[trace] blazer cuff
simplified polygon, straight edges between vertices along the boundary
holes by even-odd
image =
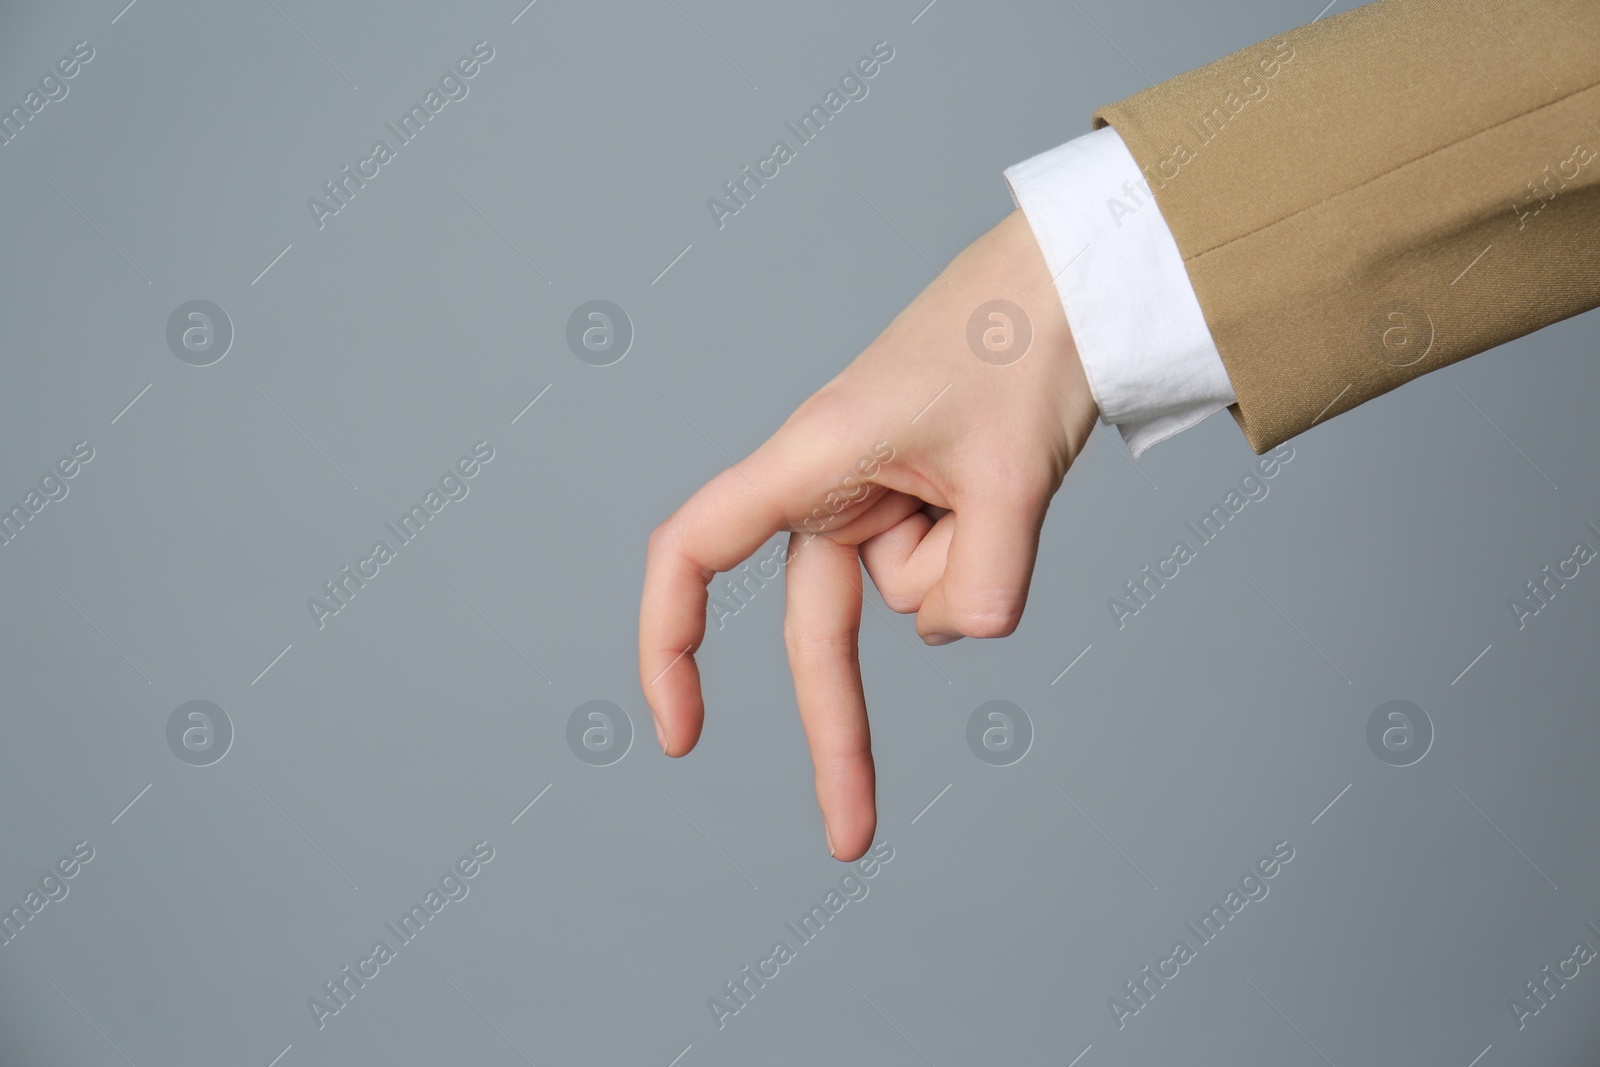
[[[1007,168],[1004,173],[1015,202],[1027,219],[1053,277],[1089,383],[1104,422],[1118,427],[1134,456],[1235,402],[1235,393],[1191,285],[1181,253],[1136,161],[1114,128],[1104,127]]]

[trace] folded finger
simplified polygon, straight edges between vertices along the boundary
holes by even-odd
[[[903,614],[919,611],[926,595],[945,570],[947,555],[954,524],[948,520],[937,521],[923,509],[913,513],[888,530],[862,543],[860,549],[862,562],[885,602],[893,610]]]

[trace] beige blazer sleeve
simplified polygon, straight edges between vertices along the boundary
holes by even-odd
[[[1381,0],[1244,50],[1096,111],[1095,126],[1113,125],[1140,166],[1171,229],[1237,397],[1230,410],[1256,453],[1426,373],[1600,304],[1600,0]]]

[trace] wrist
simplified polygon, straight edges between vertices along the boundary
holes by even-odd
[[[1022,210],[1014,210],[991,231],[1002,243],[1013,275],[1008,279],[1016,292],[1032,336],[1030,354],[1035,355],[1040,388],[1049,390],[1049,398],[1059,413],[1071,457],[1080,454],[1100,417],[1100,409],[1089,374],[1082,360],[1058,290],[1042,250]]]

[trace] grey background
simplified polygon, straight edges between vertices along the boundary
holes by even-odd
[[[1308,432],[1260,500],[1120,632],[1104,605],[1255,462],[1224,414],[1132,463],[1112,430],[1096,436],[1051,509],[1025,624],[1011,640],[921,648],[908,619],[869,609],[861,639],[879,770],[880,836],[896,850],[869,888],[720,1031],[706,1005],[845,873],[826,853],[780,640],[781,591],[761,596],[706,644],[708,729],[689,759],[657,753],[636,676],[635,637],[644,540],[655,523],[837,371],[959,250],[1011,208],[1001,169],[1086,130],[1092,107],[1311,19],[1315,5],[1268,3],[811,2],[780,7],[695,0],[377,5],[112,3],[4,4],[0,98],[12,105],[79,39],[96,56],[0,155],[3,212],[0,498],[8,507],[80,439],[96,456],[0,555],[0,900],[8,909],[80,839],[97,854],[0,955],[0,1064],[438,1064],[976,1063],[1594,1063],[1600,978],[1588,968],[1520,1032],[1506,1002],[1600,921],[1593,699],[1600,602],[1588,567],[1520,632],[1505,602],[1600,521],[1592,403],[1600,322],[1592,313],[1437,373]],[[704,203],[880,39],[896,57],[800,157],[719,232]],[[421,537],[319,632],[305,603],[482,438],[497,455]],[[497,850],[470,887],[320,1032],[306,1004],[479,839]],[[1106,1005],[1278,841],[1297,849],[1272,886],[1119,1032]],[[320,232],[304,204],[481,39],[496,57]],[[597,369],[566,349],[567,315],[596,297],[625,307],[637,333],[626,359]],[[167,316],[192,298],[223,306],[237,334],[226,359],[197,369],[167,350]],[[1396,769],[1367,748],[1367,717],[1391,698],[1419,703],[1438,734],[1425,760]],[[1036,734],[1022,762],[992,768],[966,748],[968,715],[996,698],[1024,707]],[[565,744],[568,715],[592,698],[625,708],[636,744],[610,767],[586,766]],[[195,698],[224,707],[236,734],[221,763],[187,766],[166,745],[168,716]]]

